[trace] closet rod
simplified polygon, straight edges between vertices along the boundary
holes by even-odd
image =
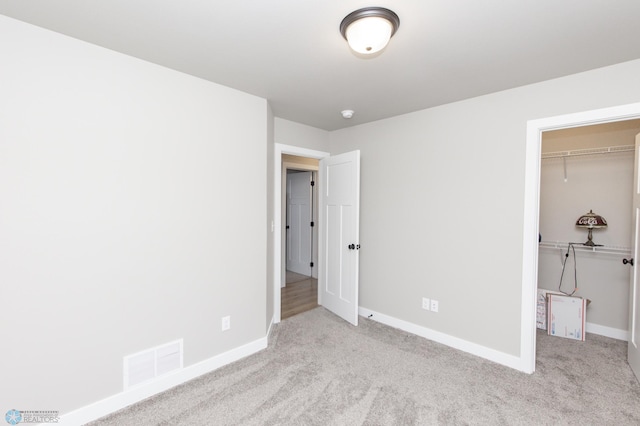
[[[627,247],[617,246],[586,246],[582,244],[578,243],[571,243],[577,251],[583,251],[596,252],[605,254],[622,255],[631,255],[631,248]],[[571,244],[567,242],[553,241],[543,241],[539,243],[539,248],[550,249],[560,249],[562,253],[562,251],[568,250],[568,245]]]
[[[617,153],[624,152],[631,152],[635,150],[635,145],[627,145],[625,146],[618,146],[598,148],[584,149],[573,150],[569,151],[565,151],[542,153],[541,158],[543,159],[560,158],[564,158],[578,156],[601,154]]]

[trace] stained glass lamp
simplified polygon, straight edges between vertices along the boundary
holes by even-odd
[[[576,222],[576,226],[582,228],[588,228],[588,240],[583,244],[586,246],[592,246],[590,247],[601,246],[594,243],[592,239],[592,230],[595,229],[606,228],[607,224],[606,220],[601,216],[594,213],[591,209],[589,212],[581,216]]]

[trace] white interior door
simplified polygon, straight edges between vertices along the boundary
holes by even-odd
[[[287,270],[308,276],[311,276],[311,249],[312,237],[311,214],[311,185],[312,173],[308,172],[287,172],[287,260],[286,262]]]
[[[358,306],[359,226],[360,151],[353,151],[320,160],[319,174],[319,234],[319,292],[318,296],[320,304],[355,326],[358,322]]]
[[[638,278],[638,267],[632,266],[630,293],[630,307],[629,311],[630,315],[628,351],[628,362],[637,378],[640,378],[640,331],[638,328],[640,325],[640,292]],[[635,146],[635,158],[634,173],[633,196],[632,250],[632,258],[637,262],[639,259],[638,255],[640,238],[640,176],[639,172],[640,160],[640,135],[636,135]]]

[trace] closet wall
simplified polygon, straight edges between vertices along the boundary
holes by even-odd
[[[543,133],[541,171],[540,202],[540,231],[542,238],[539,253],[539,264],[538,287],[543,289],[558,290],[562,276],[562,290],[571,294],[577,284],[575,295],[591,300],[587,313],[587,332],[625,339],[628,326],[628,303],[630,267],[622,264],[622,259],[630,257],[629,250],[631,246],[631,200],[634,158],[633,151],[624,149],[634,144],[636,134],[640,133],[640,120],[633,120]],[[592,231],[594,243],[605,245],[593,251],[581,245],[587,238],[587,230],[575,227],[576,219],[591,209],[607,220],[609,227]],[[583,155],[566,155],[568,151],[577,152],[613,146],[610,153]],[[568,242],[577,243],[574,250],[569,250]],[[563,261],[567,260],[563,275]]]

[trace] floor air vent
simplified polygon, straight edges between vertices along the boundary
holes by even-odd
[[[160,376],[182,368],[183,366],[183,339],[166,344],[130,355],[124,357],[123,362],[123,375],[124,389],[140,384],[151,381]]]

